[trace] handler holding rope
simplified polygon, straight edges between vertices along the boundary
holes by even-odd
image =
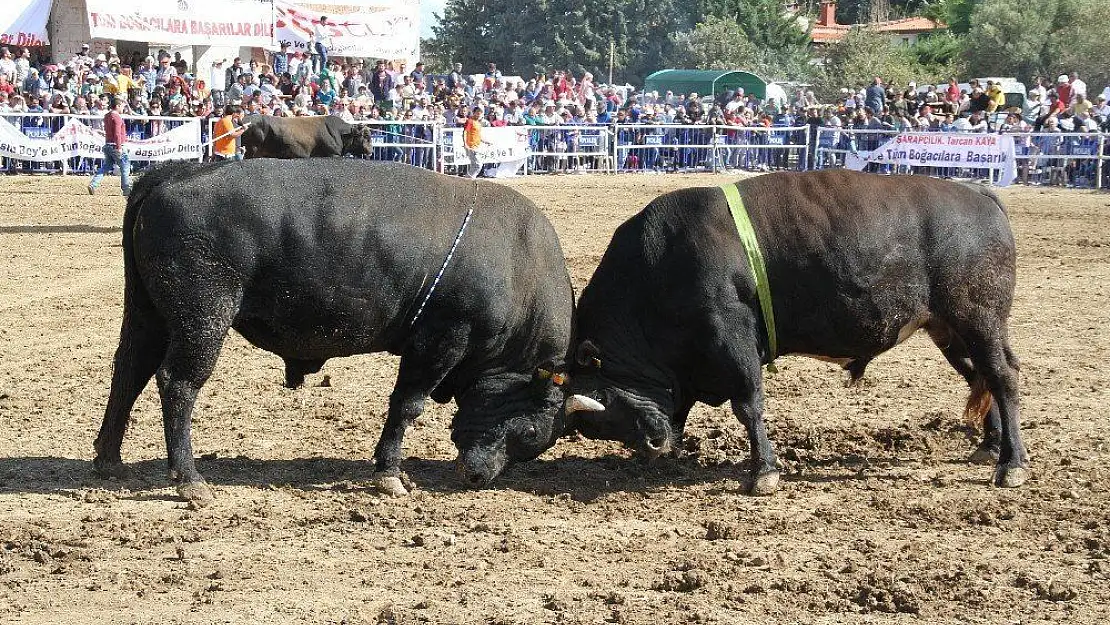
[[[236,139],[245,132],[247,125],[239,126],[243,119],[244,115],[241,107],[237,105],[230,105],[225,108],[225,115],[217,122],[214,132],[217,138],[213,141],[213,155],[215,160],[240,160],[241,156],[237,148]]]

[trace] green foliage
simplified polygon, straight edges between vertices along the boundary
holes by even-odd
[[[812,76],[813,68],[805,51],[793,54],[775,50],[761,49],[751,42],[744,30],[735,20],[710,16],[691,30],[672,36],[674,52],[667,65],[679,68],[696,69],[740,70],[752,72],[768,80],[782,79],[807,80]]]
[[[676,67],[691,69],[718,70],[728,70],[743,69],[755,72],[750,68],[752,62],[758,55],[757,50],[738,23],[732,20],[709,16],[704,22],[698,23],[694,29],[673,36],[675,53],[672,58]]]
[[[908,46],[907,51],[915,63],[933,74],[958,76],[962,75],[964,67],[962,56],[964,43],[964,39],[948,32],[920,36],[912,45]]]
[[[1078,40],[1093,44],[1092,39],[1105,38],[1104,22],[1092,20],[1095,15],[1106,13],[1103,0],[985,0],[973,14],[964,54],[972,72],[977,75],[1014,75],[1023,78],[1071,69],[1062,65]],[[1071,58],[1070,62],[1082,63],[1088,69],[1105,63],[1105,57],[1089,59]]]
[[[639,82],[649,73],[661,67],[672,52],[673,40],[664,34],[690,29],[693,21],[671,0],[615,0],[605,3],[583,3],[572,0],[538,0],[526,3],[513,0],[448,0],[438,26],[433,27],[434,38],[427,45],[430,53],[444,62],[462,62],[466,72],[483,71],[489,61],[498,62],[503,72],[527,75],[563,68],[579,74],[588,70],[599,80],[607,79],[611,42],[615,44],[614,65],[617,79]]]
[[[921,9],[921,14],[925,16],[948,25],[950,32],[956,35],[963,35],[969,31],[971,23],[971,17],[975,10],[981,4],[983,0],[936,0]]]
[[[947,78],[949,68],[921,65],[910,46],[892,46],[888,35],[863,27],[852,29],[846,37],[828,47],[825,65],[815,83],[818,98],[824,101],[831,101],[839,96],[839,88],[844,87],[857,88],[869,85],[874,76],[883,77],[884,83],[903,86],[912,80],[921,83],[938,82]]]
[[[796,16],[786,11],[782,0],[702,0],[702,15],[734,20],[744,32],[751,43],[758,49],[779,51],[807,47],[809,42],[808,32],[800,26]]]
[[[807,29],[803,28],[797,16],[786,11],[782,0],[703,0],[699,11],[704,17],[702,23],[708,23],[712,20],[726,21],[737,26],[753,49],[750,57],[739,64],[730,64],[729,68],[751,71],[769,80],[806,80],[811,77],[813,69],[810,63],[809,36]]]

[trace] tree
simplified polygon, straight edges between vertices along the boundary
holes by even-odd
[[[977,75],[1014,75],[1024,78],[1053,71],[1059,64],[1060,55],[1072,44],[1070,40],[1089,28],[1102,28],[1102,24],[1087,21],[1102,0],[985,0],[971,16],[971,26],[965,48],[965,56],[973,73]]]
[[[691,30],[674,36],[674,66],[682,68],[732,70],[741,69],[756,72],[758,61],[760,55],[743,30],[735,21],[711,16]]]
[[[818,97],[825,101],[831,101],[839,96],[839,90],[844,87],[855,89],[868,85],[875,76],[882,77],[885,83],[903,86],[912,80],[921,83],[934,82],[948,77],[934,69],[924,67],[917,63],[908,47],[892,45],[888,35],[863,27],[855,27],[845,37],[829,46],[824,66],[815,84]]]
[[[702,23],[711,18],[729,20],[737,25],[755,50],[754,59],[742,65],[768,79],[808,80],[812,74],[811,57],[809,49],[810,39],[808,29],[803,26],[799,15],[786,10],[783,0],[703,0],[700,9]]]
[[[790,51],[806,48],[809,44],[809,34],[800,24],[798,16],[786,10],[783,0],[702,0],[701,14],[703,18],[714,17],[734,20],[744,32],[750,42],[759,50]]]
[[[950,32],[956,35],[963,35],[969,31],[971,23],[971,16],[981,3],[982,0],[938,0],[922,8],[922,15],[943,23],[947,24]]]
[[[672,53],[673,39],[659,34],[681,32],[691,28],[693,21],[689,12],[680,9],[676,0],[615,0],[605,3],[583,3],[572,0],[537,0],[528,3],[511,0],[449,0],[428,44],[429,51],[445,62],[462,62],[467,71],[483,70],[489,61],[497,62],[503,72],[527,75],[558,69],[566,69],[578,73],[589,71],[599,78],[607,77],[611,42],[616,47],[614,61],[617,79],[638,83],[650,72],[660,68]]]

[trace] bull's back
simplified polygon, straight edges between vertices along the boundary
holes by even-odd
[[[774,295],[776,323],[784,337],[784,349],[840,357],[868,355],[886,350],[931,316],[949,314],[953,293],[965,293],[970,289],[983,289],[980,297],[998,300],[1008,312],[1014,277],[1014,240],[1005,214],[995,196],[961,184],[919,176],[882,176],[840,171],[799,174],[776,174],[743,181],[740,186],[767,259],[768,278]]]
[[[887,350],[918,323],[950,303],[950,294],[980,287],[1007,312],[1013,288],[1014,244],[1006,216],[994,195],[959,184],[924,177],[881,176],[841,171],[769,174],[741,181],[738,185],[762,250],[773,300],[780,353],[791,351],[837,357],[863,356]],[[690,301],[703,303],[693,310],[711,311],[723,305],[760,310],[751,270],[722,191],[715,188],[691,188],[663,195],[619,229],[595,276],[599,289],[624,293],[623,299],[635,299],[640,288],[654,294],[650,301],[663,317],[688,314]],[[583,293],[582,309],[594,308],[591,300],[601,293]],[[700,322],[703,326],[717,323],[708,317]],[[721,295],[736,292],[736,301]],[[639,284],[636,274],[650,276]]]
[[[503,234],[519,230],[538,215],[530,203],[494,185],[481,185],[498,197],[478,197],[477,184],[398,164],[332,159],[285,161],[259,159],[194,168],[191,174],[162,180],[144,201],[134,239],[140,273],[154,294],[171,300],[169,281],[188,291],[217,296],[240,292],[235,328],[255,344],[279,354],[302,357],[329,357],[371,351],[392,350],[451,248],[469,206],[480,203],[465,238],[427,311],[453,301],[459,316],[470,316],[473,323],[498,328],[510,312],[502,289],[514,286],[509,278],[529,253],[504,244]],[[555,263],[549,254],[541,262],[550,266]]]

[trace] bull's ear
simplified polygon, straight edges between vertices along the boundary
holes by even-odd
[[[534,376],[535,379],[549,381],[556,386],[562,386],[567,382],[568,377],[565,371],[561,368],[557,368],[553,361],[547,361],[536,369]]]
[[[601,365],[600,354],[600,350],[591,340],[587,339],[580,343],[576,351],[576,362],[580,365],[586,367],[592,367],[599,368]]]

